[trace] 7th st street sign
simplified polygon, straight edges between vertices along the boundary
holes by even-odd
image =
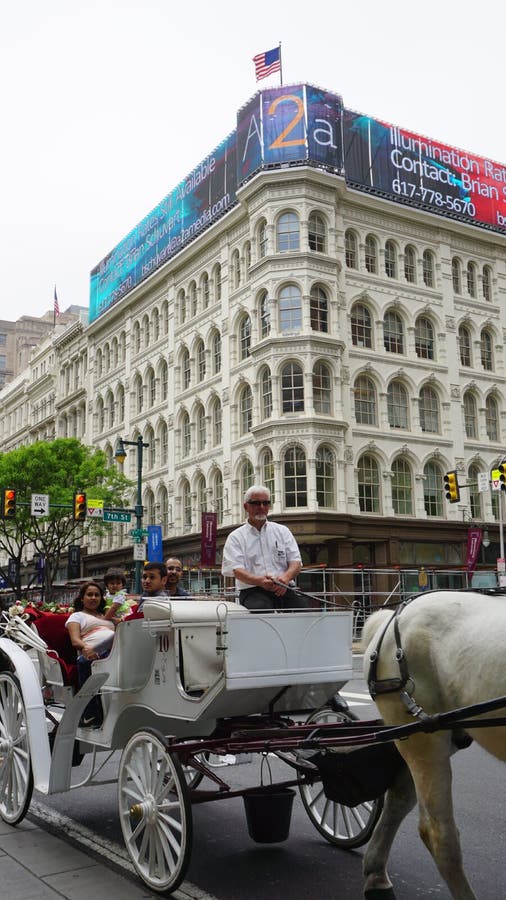
[[[104,508],[103,513],[103,518],[104,522],[110,522],[131,523],[131,513],[123,511],[117,510],[108,509]]]

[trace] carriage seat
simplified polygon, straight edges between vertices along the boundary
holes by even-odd
[[[34,607],[27,607],[25,611],[30,617],[30,623],[48,646],[47,657],[47,663],[41,656],[41,666],[46,679],[49,683],[69,685],[77,689],[77,675],[76,652],[72,644],[65,624],[69,616],[62,613],[55,613],[38,610]]]
[[[180,599],[172,601],[168,598],[159,597],[146,600],[143,605],[144,619],[151,621],[166,621],[171,626],[178,626],[190,623],[211,624],[215,625],[224,622],[227,615],[232,614],[250,614],[246,608],[232,601],[217,600],[188,600]]]
[[[144,618],[156,625],[158,631],[161,625],[178,631],[179,639],[179,650],[181,683],[188,694],[200,694],[210,688],[219,678],[223,672],[224,660],[222,648],[224,635],[219,635],[219,626],[224,626],[223,632],[226,632],[226,620],[228,615],[237,616],[250,616],[249,609],[230,601],[170,600],[159,598],[153,598],[144,602]]]
[[[101,689],[101,693],[139,690],[144,687],[152,671],[156,646],[155,636],[143,627],[143,620],[134,618],[119,623],[116,629],[111,651],[107,657],[94,661],[92,665],[93,674],[108,672],[108,678]]]

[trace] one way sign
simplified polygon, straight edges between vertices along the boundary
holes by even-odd
[[[40,517],[49,515],[49,495],[45,494],[31,494],[31,516]]]

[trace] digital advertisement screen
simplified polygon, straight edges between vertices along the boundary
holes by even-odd
[[[470,223],[489,227],[502,232],[506,232],[506,168],[494,162],[421,136],[404,129],[345,109],[344,116],[344,146],[346,182],[351,185],[385,194],[396,200],[425,208],[442,215],[459,218]]]
[[[91,272],[90,302],[89,321],[94,321],[98,316],[128,293],[193,239],[205,228],[236,203],[236,172],[235,133],[233,133],[214,150],[123,239]]]

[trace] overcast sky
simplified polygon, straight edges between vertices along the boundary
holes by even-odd
[[[250,4],[221,0],[179,3],[174,0],[22,0],[3,2],[0,41],[0,93],[2,110],[0,224],[1,318],[14,319],[23,314],[39,315],[52,308],[55,283],[61,310],[72,304],[89,305],[89,270],[235,127],[236,110],[258,89],[278,85],[277,75],[256,84],[252,56],[282,43],[283,83],[309,82],[341,94],[346,106],[506,164],[506,127],[504,115],[505,5],[499,0],[424,3],[396,0],[321,0],[317,3],[256,0]]]

